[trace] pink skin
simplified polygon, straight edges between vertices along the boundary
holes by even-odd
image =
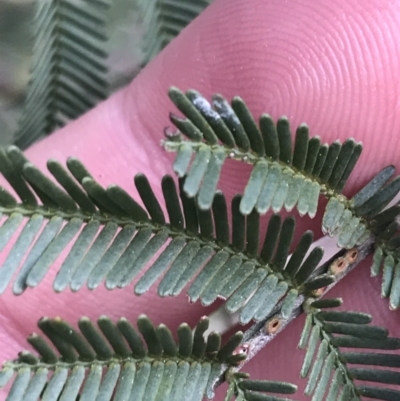
[[[174,109],[166,95],[167,87],[174,85],[182,89],[195,88],[208,97],[216,91],[229,98],[238,94],[246,101],[256,117],[266,111],[274,118],[287,114],[293,127],[304,121],[309,124],[312,135],[320,135],[324,142],[353,137],[363,142],[365,150],[347,186],[346,194],[351,195],[362,186],[381,168],[389,164],[398,165],[400,118],[398,99],[400,95],[399,65],[400,3],[387,0],[335,0],[328,2],[321,0],[248,0],[217,0],[202,16],[195,21],[127,87],[75,122],[34,146],[28,152],[28,157],[42,168],[50,156],[64,162],[69,155],[81,158],[98,181],[105,185],[117,183],[135,195],[131,177],[138,172],[144,172],[158,189],[161,175],[171,172],[171,158],[159,146],[164,127],[169,125],[168,113]],[[51,290],[52,272],[38,290],[28,290],[23,296],[16,298],[9,291],[0,298],[0,360],[14,358],[19,350],[27,347],[24,337],[33,331],[40,316],[60,316],[74,323],[82,314],[94,318],[104,313],[114,318],[125,316],[133,320],[141,313],[147,313],[156,324],[163,322],[175,327],[184,320],[192,324],[201,316],[210,312],[212,308],[203,309],[199,304],[189,305],[183,296],[178,299],[160,299],[154,293],[139,297],[133,295],[131,286],[123,290],[108,292],[103,287],[91,293],[85,289],[73,295],[68,289],[56,297]],[[392,336],[400,336],[399,312],[389,311],[388,302],[380,298],[380,278],[369,279],[369,259],[329,294],[344,297],[346,308],[368,312],[374,315],[374,323],[388,327]],[[303,388],[304,381],[299,379],[299,369],[304,353],[295,349],[304,318],[299,318],[245,368],[255,377],[291,381]],[[236,163],[224,175],[223,188],[229,196],[243,190],[249,170]],[[319,237],[319,216],[310,223]],[[299,392],[295,399],[308,399]],[[308,220],[299,227],[310,226]]]

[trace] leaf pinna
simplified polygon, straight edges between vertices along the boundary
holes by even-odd
[[[331,401],[340,400],[346,401],[361,400],[363,396],[381,400],[394,401],[400,398],[400,390],[380,387],[378,383],[400,385],[400,372],[396,370],[381,369],[384,367],[400,367],[400,356],[394,353],[380,353],[375,351],[384,350],[390,351],[400,349],[400,339],[388,337],[388,330],[382,327],[369,325],[372,319],[370,315],[358,312],[339,311],[330,309],[341,305],[342,301],[338,299],[323,299],[309,303],[306,309],[307,317],[298,348],[307,349],[300,375],[308,378],[305,394],[312,397],[312,401]],[[367,349],[372,351],[343,351],[347,348],[360,349]],[[357,384],[356,379],[372,383],[372,385]]]
[[[167,150],[177,152],[174,168],[179,177],[187,176],[183,189],[189,197],[197,196],[200,209],[209,209],[212,203],[222,166],[226,158],[230,158],[252,164],[253,168],[240,205],[241,212],[246,215],[255,208],[261,215],[271,208],[276,213],[284,207],[289,211],[296,207],[301,215],[315,216],[320,193],[329,197],[337,197],[343,188],[361,153],[362,147],[351,138],[342,144],[335,142],[329,146],[321,144],[318,137],[309,138],[308,127],[303,124],[298,127],[293,145],[288,119],[282,116],[275,125],[270,116],[263,114],[260,118],[258,127],[243,100],[236,96],[230,103],[220,95],[213,95],[212,105],[200,94],[192,89],[183,94],[179,89],[172,87],[169,92],[169,96],[179,110],[185,115],[184,119],[171,113],[171,120],[182,135],[166,139],[162,144]]]
[[[382,271],[381,297],[389,298],[389,307],[394,310],[399,308],[400,304],[400,235],[398,231],[399,227],[398,219],[393,220],[393,215],[397,216],[400,212],[400,206],[396,205],[381,213],[377,218],[372,221],[372,229],[378,231],[374,245],[375,250],[373,257],[373,262],[371,266],[371,276],[375,277]]]
[[[332,197],[327,204],[322,224],[323,233],[338,237],[338,246],[350,249],[360,244],[372,235],[381,236],[381,232],[385,230],[390,223],[396,224],[394,220],[399,214],[400,210],[397,206],[384,211],[384,209],[394,198],[400,190],[400,176],[388,182],[393,175],[395,170],[393,166],[388,166],[382,170],[366,185],[355,195],[349,201],[345,198],[336,198]]]
[[[397,309],[400,305],[400,237],[398,232],[400,208],[398,203],[385,209],[393,200],[400,190],[400,177],[396,177],[389,182],[394,173],[394,166],[388,166],[381,171],[362,189],[351,199],[345,203],[333,198],[328,202],[322,224],[323,231],[331,236],[337,236],[339,246],[350,249],[363,242],[369,237],[373,238],[375,251],[371,268],[371,276],[375,277],[379,274],[383,265],[381,296],[389,299],[391,309]]]
[[[43,280],[53,263],[67,246],[72,245],[62,262],[53,285],[56,291],[62,291],[68,286],[76,292],[85,284],[93,291],[104,279],[107,289],[128,286],[147,265],[149,261],[158,251],[162,251],[134,286],[137,295],[148,291],[158,278],[163,276],[158,286],[159,296],[176,296],[192,281],[187,293],[191,302],[199,300],[205,305],[211,305],[218,297],[229,298],[225,306],[230,313],[240,310],[241,323],[263,319],[281,300],[284,315],[289,316],[298,296],[329,284],[335,279],[329,276],[311,277],[323,254],[322,248],[314,248],[306,258],[314,235],[308,231],[303,235],[291,259],[287,262],[295,227],[295,218],[289,217],[283,221],[278,214],[272,217],[260,252],[260,215],[255,211],[245,217],[240,211],[241,196],[234,196],[231,207],[232,227],[228,221],[228,209],[224,195],[219,192],[215,195],[211,210],[200,210],[193,198],[188,198],[183,190],[184,181],[180,180],[179,191],[170,176],[164,176],[161,184],[167,212],[166,217],[145,176],[140,174],[135,177],[135,184],[145,206],[141,206],[120,187],[113,185],[104,190],[77,159],[68,159],[67,170],[54,160],[48,161],[48,167],[59,186],[31,164],[15,146],[0,152],[0,170],[21,199],[21,203],[3,187],[1,192],[0,207],[5,219],[0,229],[2,250],[11,239],[15,241],[0,271],[0,293],[5,290],[15,275],[13,292],[20,295],[27,287],[35,287]],[[20,226],[19,234],[14,236]]]
[[[280,118],[276,124],[264,113],[260,118],[258,127],[242,98],[234,97],[230,105],[221,95],[213,95],[212,104],[196,91],[190,90],[185,93],[172,86],[169,92],[170,98],[185,118],[171,114],[170,119],[179,131],[172,136],[167,130],[163,146],[168,151],[177,152],[174,169],[179,177],[185,177],[184,191],[188,197],[195,197],[200,209],[209,209],[212,204],[222,167],[226,159],[230,158],[254,165],[239,206],[240,212],[247,216],[255,209],[260,215],[271,209],[276,213],[283,208],[290,212],[296,205],[300,215],[315,216],[320,193],[329,199],[324,215],[322,227],[324,233],[337,237],[339,247],[350,249],[365,242],[376,230],[371,229],[369,222],[378,216],[400,190],[400,176],[388,183],[394,172],[394,166],[387,166],[351,199],[347,199],[341,192],[362,151],[362,146],[351,138],[341,144],[337,141],[329,145],[321,145],[319,137],[309,137],[308,127],[303,123],[297,128],[293,144],[287,117]]]
[[[146,64],[154,57],[174,38],[195,18],[213,1],[211,0],[188,0],[184,2],[177,2],[173,0],[140,0],[138,4],[140,8],[141,19],[143,23],[145,32],[142,45],[143,57],[142,65]]]
[[[236,366],[245,358],[245,354],[233,354],[242,339],[242,332],[237,333],[221,348],[221,337],[215,333],[209,338],[218,338],[218,345],[211,348],[201,334],[208,328],[208,318],[202,318],[194,332],[196,342],[192,341],[193,332],[185,322],[178,327],[179,343],[175,342],[170,330],[162,323],[156,328],[146,315],[141,315],[137,321],[138,330],[134,328],[130,322],[123,318],[115,323],[105,316],[100,317],[96,325],[85,316],[78,321],[79,330],[75,330],[71,325],[59,318],[52,319],[42,318],[38,324],[44,336],[34,333],[27,340],[37,352],[37,356],[29,351],[21,352],[16,360],[5,363],[0,373],[0,388],[12,382],[9,399],[21,399],[25,396],[36,400],[40,395],[47,400],[73,400],[79,395],[79,401],[97,399],[119,401],[125,400],[134,394],[136,400],[154,400],[160,398],[167,400],[202,400],[204,396],[213,398],[213,388],[220,374],[227,368]],[[197,351],[202,343],[202,353]],[[199,326],[201,332],[198,336]]]
[[[31,76],[23,112],[15,139],[15,143],[22,148],[26,148],[39,138],[52,132],[58,127],[64,125],[66,121],[77,118],[100,101],[106,98],[109,92],[107,74],[108,70],[107,61],[108,53],[105,49],[105,44],[108,40],[107,27],[107,14],[112,3],[108,0],[78,2],[71,0],[60,0],[54,1],[36,0],[36,12],[33,20],[34,30],[34,50],[32,59]]]

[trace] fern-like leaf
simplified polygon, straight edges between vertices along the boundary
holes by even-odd
[[[351,199],[347,199],[341,192],[361,153],[362,146],[352,139],[346,140],[342,145],[337,141],[329,145],[321,145],[318,137],[309,138],[308,127],[302,123],[297,129],[293,145],[290,129],[287,119],[283,117],[275,124],[269,116],[264,113],[260,118],[258,127],[242,98],[235,97],[230,104],[220,95],[214,95],[211,104],[196,91],[190,90],[184,93],[173,87],[169,92],[169,97],[186,118],[171,114],[170,119],[178,129],[177,133],[166,132],[167,139],[162,144],[167,150],[177,152],[174,169],[179,177],[186,176],[184,190],[189,197],[197,197],[197,201],[201,209],[208,209],[213,201],[222,167],[226,159],[231,158],[254,165],[240,204],[240,211],[247,216],[255,208],[261,215],[271,208],[276,213],[284,207],[288,212],[296,206],[301,216],[308,213],[311,218],[315,216],[317,210],[319,195],[325,195],[329,200],[324,215],[322,227],[323,231],[331,236],[338,236],[338,246],[349,249],[361,244],[372,235],[376,235],[378,230],[369,223],[372,219],[380,219],[382,211],[400,190],[400,176],[388,182],[394,172],[394,167],[390,166],[384,169]]]
[[[388,337],[388,330],[382,327],[368,325],[373,317],[365,313],[329,310],[342,304],[341,299],[322,299],[311,303],[307,310],[306,322],[300,339],[299,348],[307,349],[300,375],[309,379],[304,393],[312,397],[312,401],[334,401],[338,399],[342,401],[348,401],[361,400],[362,396],[389,401],[394,401],[400,399],[400,391],[395,389],[379,387],[375,383],[383,383],[395,385],[400,385],[400,371],[383,369],[381,367],[400,367],[400,355],[392,353],[381,353],[368,351],[356,352],[342,351],[347,348],[370,350],[395,350],[400,349],[400,339]],[[372,383],[372,385],[357,384],[356,379]]]
[[[388,166],[380,172],[360,191],[348,202],[341,202],[333,198],[328,202],[323,220],[323,231],[332,236],[337,236],[339,247],[351,248],[369,237],[373,237],[375,250],[371,270],[371,276],[378,276],[383,265],[383,274],[381,296],[390,298],[390,309],[397,309],[400,305],[400,245],[399,222],[400,208],[398,204],[383,210],[393,199],[400,190],[400,176],[388,182],[394,173],[394,166]]]
[[[106,15],[110,4],[108,0],[85,1],[67,0],[36,0],[36,14],[34,18],[34,44],[32,60],[31,76],[23,112],[15,138],[15,143],[23,149],[39,138],[50,133],[70,119],[75,119],[108,95],[108,86],[106,61],[108,54],[103,47],[108,39],[106,32]]]
[[[332,236],[337,236],[339,246],[349,249],[361,243],[367,238],[372,235],[377,236],[382,239],[387,238],[387,234],[382,234],[392,222],[396,224],[394,221],[400,210],[397,206],[388,210],[382,211],[393,199],[400,190],[400,177],[396,177],[388,183],[389,179],[394,175],[394,166],[388,166],[380,172],[362,189],[350,200],[343,198],[331,198],[327,204],[322,224],[322,228],[323,232]],[[395,226],[391,225],[390,231]]]
[[[318,137],[309,138],[309,129],[304,123],[297,128],[294,144],[292,144],[291,131],[286,117],[280,118],[276,125],[268,114],[261,115],[258,126],[241,97],[234,97],[230,105],[221,95],[213,95],[212,105],[201,95],[192,89],[184,93],[173,87],[169,90],[169,96],[179,110],[184,114],[185,118],[170,114],[171,121],[179,130],[178,134],[171,135],[167,133],[167,139],[162,143],[166,150],[177,152],[174,169],[180,178],[187,175],[184,190],[189,197],[198,196],[198,202],[201,209],[208,209],[212,203],[222,166],[226,158],[230,158],[251,164],[253,168],[240,205],[241,213],[248,215],[254,208],[260,213],[264,213],[271,208],[276,213],[284,207],[289,211],[296,207],[301,215],[315,216],[320,194],[336,198],[343,188],[361,153],[362,147],[351,138],[342,144],[335,142],[330,145],[322,145]]]
[[[195,18],[213,1],[211,0],[188,0],[184,1],[174,0],[141,0],[139,3],[141,10],[143,24],[144,28],[143,48],[143,59],[142,64],[145,65],[154,57],[174,38]]]
[[[208,318],[202,318],[193,332],[185,322],[178,327],[179,344],[176,343],[168,327],[161,323],[157,328],[144,314],[137,319],[138,331],[124,317],[115,324],[105,316],[100,317],[97,323],[98,327],[88,318],[80,318],[78,331],[61,319],[42,318],[38,324],[44,336],[34,333],[27,339],[39,355],[27,351],[21,352],[16,360],[5,363],[0,373],[0,387],[4,387],[8,382],[12,382],[9,399],[21,399],[25,396],[36,399],[55,400],[75,401],[79,395],[79,401],[96,399],[120,401],[133,397],[137,400],[202,400],[205,395],[211,399],[214,395],[213,389],[219,377],[224,371],[237,365],[245,358],[245,354],[234,353],[243,336],[241,332],[234,334],[221,348],[221,337],[216,333],[210,334],[207,341],[202,337],[208,326]]]
[[[301,294],[309,295],[334,281],[334,277],[329,275],[312,276],[323,255],[322,248],[314,248],[306,258],[314,235],[309,231],[302,236],[289,262],[287,260],[295,228],[295,220],[291,216],[283,221],[278,214],[272,217],[260,252],[260,216],[256,211],[245,217],[239,210],[241,196],[232,199],[232,228],[228,222],[228,209],[223,193],[216,193],[212,210],[204,211],[198,209],[194,199],[188,198],[183,190],[184,181],[180,181],[179,194],[172,178],[166,175],[161,182],[169,223],[145,176],[137,175],[134,181],[144,204],[144,209],[122,189],[112,185],[106,189],[102,188],[77,159],[67,159],[68,171],[53,159],[48,162],[48,168],[60,185],[54,183],[28,161],[16,147],[10,147],[7,152],[0,151],[0,170],[19,196],[21,204],[4,187],[0,193],[0,211],[7,217],[0,229],[1,250],[11,239],[15,241],[0,272],[0,292],[4,291],[19,268],[13,287],[14,294],[20,294],[28,287],[35,287],[41,282],[54,262],[68,245],[73,244],[61,265],[54,282],[54,290],[61,291],[69,285],[76,292],[86,283],[89,289],[95,289],[104,279],[107,289],[128,286],[146,266],[150,259],[163,250],[135,285],[135,293],[140,294],[147,292],[157,279],[164,275],[157,289],[160,296],[176,296],[192,281],[187,293],[192,303],[200,299],[204,305],[211,305],[218,297],[229,298],[226,304],[228,312],[240,311],[241,323],[248,323],[251,319],[262,320],[281,301],[283,316],[289,316]],[[20,226],[21,231],[14,236]]]
[[[394,310],[400,307],[400,235],[398,231],[399,227],[398,218],[394,220],[400,213],[400,205],[395,205],[382,213],[373,220],[371,225],[374,230],[379,231],[376,236],[376,240],[374,244],[375,250],[373,257],[373,262],[371,266],[371,276],[377,276],[381,271],[383,265],[382,277],[381,296],[389,299],[389,307]]]

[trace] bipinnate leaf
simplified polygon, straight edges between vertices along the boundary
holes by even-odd
[[[375,238],[373,260],[371,267],[371,276],[374,277],[382,273],[381,297],[389,298],[389,305],[390,309],[395,310],[399,308],[400,304],[400,252],[399,254],[400,240],[398,216],[400,212],[400,206],[397,204],[385,210],[374,218],[371,223],[371,228],[374,232]]]
[[[331,309],[341,304],[341,299],[323,300],[313,301],[308,301],[306,323],[303,330],[299,344],[299,348],[307,350],[301,371],[301,376],[308,379],[305,394],[312,397],[312,401],[334,401],[338,399],[345,401],[362,400],[362,395],[376,399],[393,401],[400,398],[400,370],[386,368],[398,368],[400,364],[400,357],[398,353],[390,352],[381,353],[381,350],[392,351],[400,349],[400,339],[388,337],[389,331],[382,327],[369,325],[372,319],[370,315],[358,312],[351,312]],[[397,388],[382,388],[379,383],[394,384]],[[357,379],[364,382],[358,384]]]
[[[108,0],[91,1],[59,0],[55,1],[37,0],[35,4],[36,10],[33,20],[33,29],[34,41],[30,79],[23,111],[14,140],[19,147],[25,148],[41,137],[50,133],[70,120],[78,117],[108,96],[109,92],[107,59],[108,53],[106,46],[108,39],[107,25],[108,21],[108,12],[112,2]]]
[[[396,177],[392,181],[388,182],[394,173],[394,166],[388,166],[381,171],[363,188],[355,195],[352,199],[348,200],[344,197],[332,197],[327,204],[322,224],[322,229],[325,234],[337,237],[339,247],[350,249],[364,242],[371,235],[380,236],[394,220],[400,211],[399,206],[394,206],[387,210],[383,210],[393,199],[400,190],[400,177]],[[386,234],[387,239],[391,236]]]
[[[309,138],[309,130],[305,124],[301,124],[296,131],[295,139],[293,145],[289,122],[286,117],[281,117],[275,124],[269,115],[263,114],[257,124],[244,101],[239,97],[233,97],[231,104],[219,94],[214,95],[211,103],[195,90],[188,90],[185,94],[175,87],[170,87],[169,96],[177,108],[185,115],[184,119],[171,113],[171,122],[179,129],[179,134],[172,138],[168,137],[163,143],[165,150],[177,152],[174,170],[180,177],[187,176],[183,190],[190,197],[198,196],[199,209],[207,209],[211,207],[223,163],[228,158],[251,164],[253,168],[240,204],[240,211],[247,216],[255,208],[261,215],[271,208],[276,214],[284,207],[288,212],[296,206],[300,214],[314,217],[317,210],[319,195],[322,194],[330,198],[339,196],[361,153],[362,147],[352,139],[348,139],[342,144],[335,142],[328,147],[320,144],[319,138]]]
[[[397,204],[387,207],[400,190],[400,176],[389,182],[394,173],[394,166],[388,166],[382,170],[363,188],[349,201],[342,202],[332,197],[328,202],[322,224],[324,232],[332,236],[337,236],[339,246],[349,249],[364,242],[368,238],[372,238],[374,242],[374,250],[373,262],[371,266],[371,276],[376,276],[382,271],[382,285],[381,293],[382,297],[389,298],[389,305],[391,309],[397,309],[400,305],[400,241],[398,217],[400,213],[400,206]]]
[[[220,95],[214,95],[211,104],[197,91],[189,90],[185,93],[172,86],[169,91],[169,97],[185,118],[171,115],[171,122],[180,130],[173,138],[167,137],[163,143],[164,149],[178,153],[174,168],[179,177],[186,177],[183,189],[188,197],[196,197],[200,209],[206,210],[212,207],[218,181],[224,161],[229,158],[251,164],[253,168],[238,208],[243,215],[250,215],[254,209],[261,215],[271,209],[277,214],[283,207],[289,212],[296,206],[300,215],[315,216],[320,195],[324,195],[328,200],[322,224],[323,233],[337,237],[338,246],[349,249],[360,245],[377,232],[369,223],[374,219],[380,220],[383,210],[400,190],[400,176],[387,183],[394,172],[393,166],[386,167],[368,184],[351,199],[347,199],[341,192],[362,151],[362,145],[349,138],[342,144],[337,141],[329,145],[322,145],[318,137],[309,138],[308,127],[303,123],[297,128],[293,144],[288,119],[282,116],[275,124],[266,113],[261,116],[258,126],[243,100],[236,96],[230,104]],[[392,301],[392,307],[400,302],[396,289]]]
[[[138,3],[139,7],[139,11],[144,32],[142,51],[142,65],[146,65],[154,57],[174,38],[213,1],[211,0],[192,0],[182,1],[168,0],[140,0]]]
[[[315,277],[314,273],[323,255],[322,248],[315,248],[307,255],[314,235],[309,231],[302,236],[289,262],[287,262],[295,229],[295,220],[290,216],[283,221],[279,215],[272,216],[264,239],[260,237],[260,214],[254,211],[245,217],[240,211],[241,196],[234,196],[229,213],[225,197],[220,191],[215,194],[211,210],[201,210],[193,198],[189,198],[184,191],[185,180],[181,179],[178,188],[171,176],[164,176],[161,183],[166,212],[164,212],[145,176],[140,174],[135,177],[135,184],[144,206],[135,201],[126,191],[115,185],[103,189],[78,159],[68,158],[67,169],[53,159],[47,163],[53,180],[31,164],[15,146],[0,152],[0,170],[20,199],[7,190],[7,197],[0,201],[0,209],[4,217],[0,232],[0,245],[2,249],[11,242],[10,250],[0,271],[0,292],[4,292],[12,281],[14,294],[21,294],[29,287],[38,287],[56,260],[60,262],[53,286],[56,291],[62,291],[68,287],[77,292],[84,285],[94,291],[103,281],[108,289],[121,288],[130,284],[144,271],[134,288],[136,294],[145,294],[159,278],[158,291],[159,296],[178,296],[189,284],[188,295],[191,302],[199,300],[205,305],[210,305],[220,297],[227,298],[226,309],[232,313],[240,310],[240,321],[245,324],[251,320],[262,320],[281,301],[283,317],[289,317],[298,297],[334,282],[333,276],[325,275]],[[228,217],[232,214],[232,225]]]

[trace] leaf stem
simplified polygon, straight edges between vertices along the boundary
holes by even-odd
[[[305,299],[305,295],[301,295],[296,299],[295,307],[289,317],[283,319],[281,311],[282,302],[278,303],[277,305],[266,318],[259,322],[255,323],[245,332],[241,346],[247,351],[247,357],[237,369],[239,370],[248,362],[253,358],[288,325],[303,312],[302,305]],[[325,250],[324,257],[321,262],[312,275],[312,277],[328,272],[332,264],[344,255],[345,249],[338,249],[335,238],[325,236],[314,242],[309,251],[318,246],[322,246]],[[225,305],[223,305],[209,316],[210,327],[205,334],[206,335],[213,331],[223,334],[231,330],[239,324],[238,314],[234,314],[230,315],[225,309]],[[327,286],[321,294],[318,294],[318,299],[324,295],[348,274],[362,261],[372,252],[373,237],[369,237],[367,241],[351,250],[352,252],[357,251],[357,257],[350,263],[339,273],[335,275],[335,280],[331,285]],[[277,330],[272,332],[269,329],[269,323],[273,321],[280,322]],[[221,375],[215,386],[216,387],[224,382],[224,375]]]

